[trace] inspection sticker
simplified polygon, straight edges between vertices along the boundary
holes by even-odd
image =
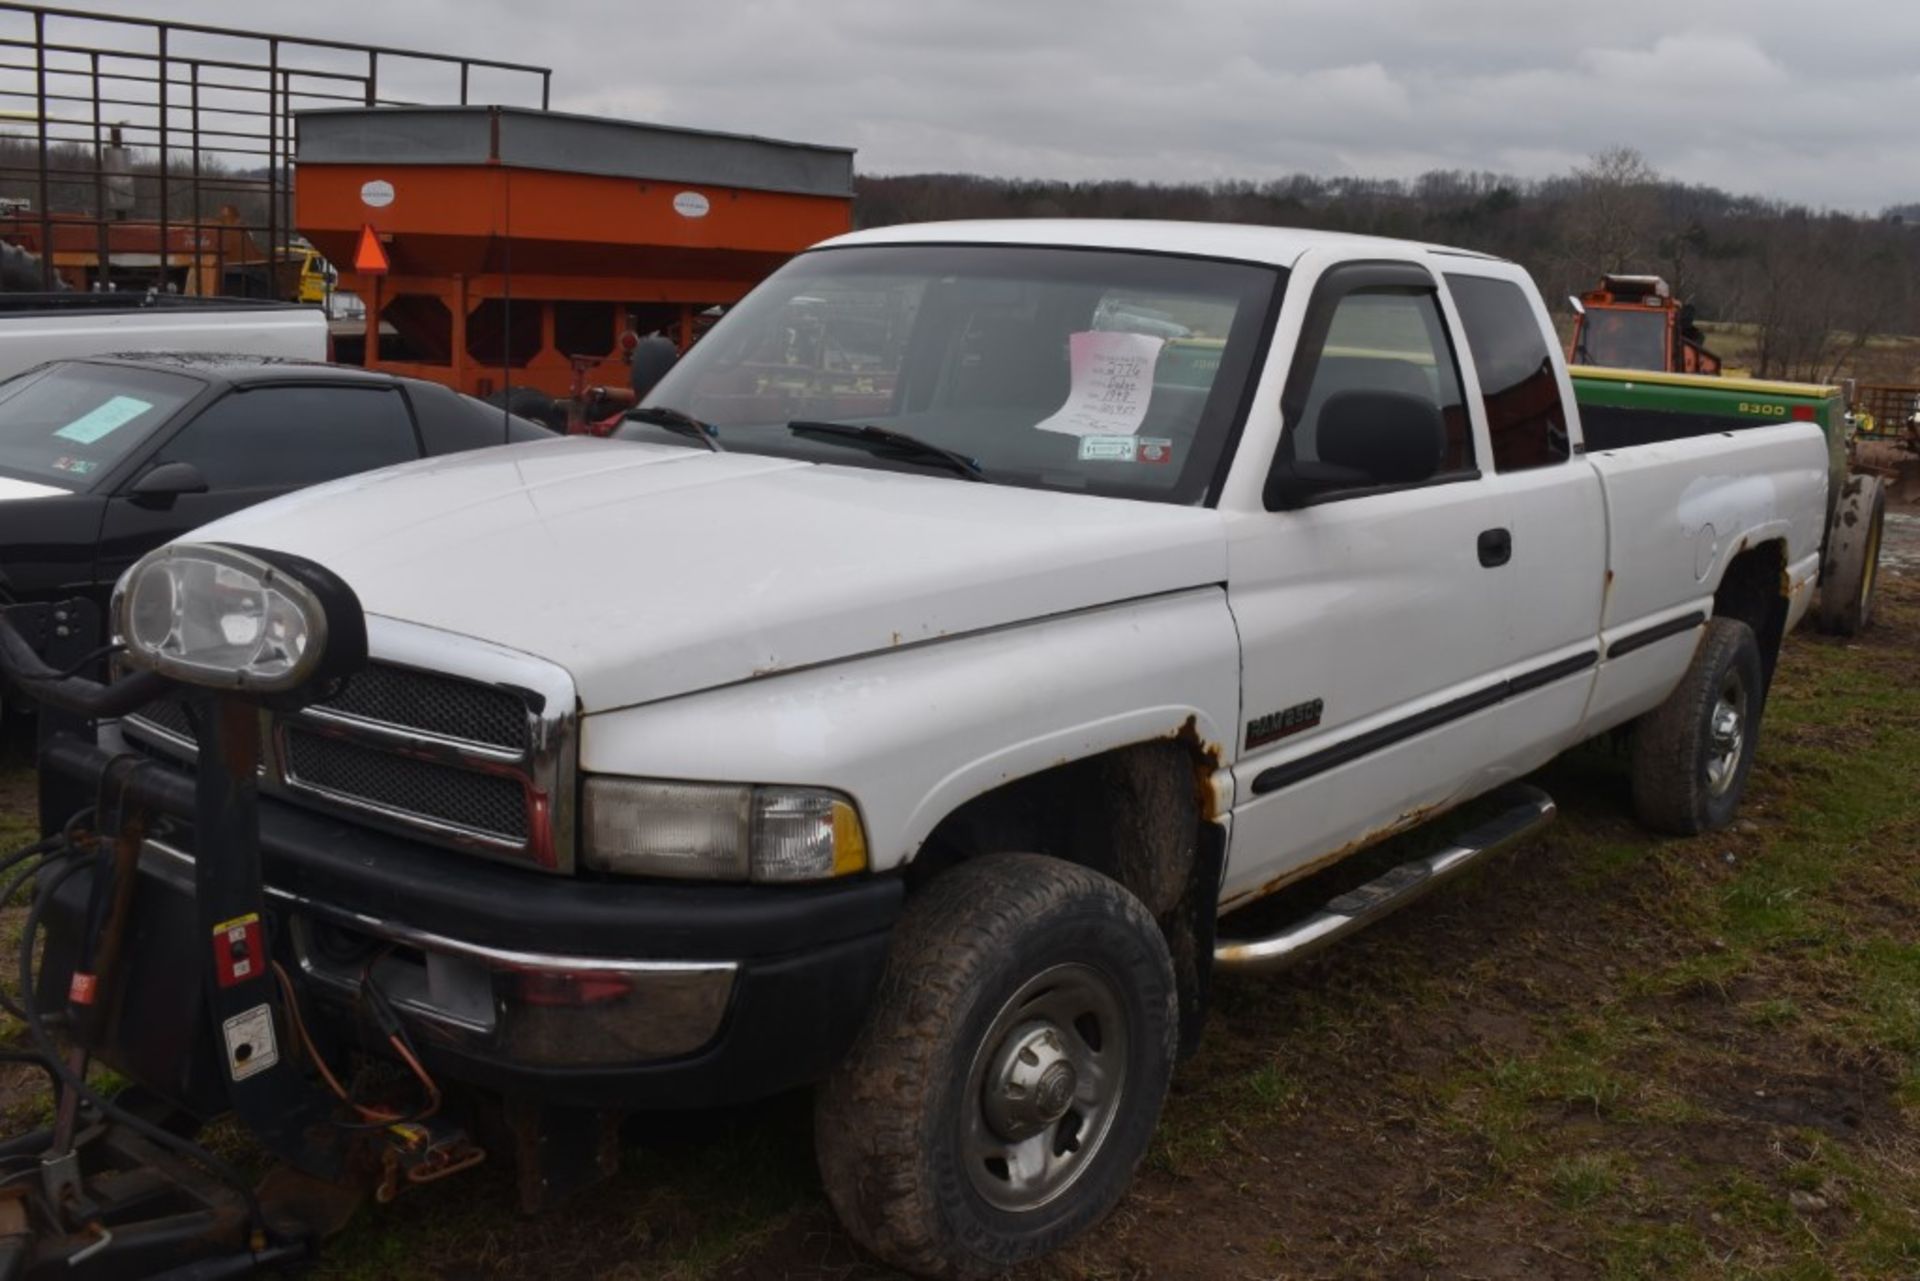
[[[1079,437],[1078,458],[1082,461],[1113,461],[1130,462],[1135,461],[1138,448],[1138,438],[1128,435],[1088,435]]]
[[[130,396],[116,395],[82,416],[55,431],[55,436],[85,445],[95,443],[153,407],[151,403]]]
[[[262,1003],[224,1021],[222,1026],[227,1053],[229,1074],[234,1081],[241,1081],[277,1065],[278,1055],[270,1005]]]
[[[1137,437],[1137,461],[1148,464],[1165,464],[1171,461],[1173,454],[1173,444],[1172,439]]]

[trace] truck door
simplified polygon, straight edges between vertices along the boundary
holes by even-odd
[[[1503,625],[1486,637],[1504,661],[1510,688],[1498,711],[1499,732],[1489,785],[1531,770],[1573,743],[1579,733],[1597,666],[1599,620],[1608,583],[1607,520],[1600,478],[1574,451],[1571,389],[1549,345],[1550,319],[1517,268],[1477,263],[1444,273],[1472,358],[1487,427],[1490,471],[1485,483],[1505,512],[1503,541],[1510,579],[1523,588],[1504,599]]]
[[[1229,599],[1243,642],[1243,722],[1236,780],[1234,847],[1223,901],[1246,899],[1365,839],[1405,827],[1472,786],[1490,755],[1509,600],[1517,585],[1510,566],[1487,556],[1488,537],[1506,523],[1484,477],[1453,341],[1433,276],[1417,263],[1337,264],[1315,282],[1283,395],[1279,459],[1312,462],[1365,456],[1332,433],[1366,429],[1329,409],[1347,391],[1393,392],[1430,407],[1444,427],[1444,456],[1426,477],[1322,492],[1287,510],[1269,493],[1265,511],[1238,514],[1230,521]]]

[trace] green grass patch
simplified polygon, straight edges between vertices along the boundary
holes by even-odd
[[[1555,1202],[1564,1210],[1577,1211],[1586,1209],[1621,1190],[1622,1178],[1617,1156],[1602,1153],[1560,1158],[1554,1161],[1548,1173],[1548,1180]]]

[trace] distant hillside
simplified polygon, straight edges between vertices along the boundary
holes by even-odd
[[[1441,171],[1409,181],[1297,176],[1265,182],[1164,185],[1124,181],[1060,182],[939,174],[859,177],[856,215],[863,226],[950,218],[1089,217],[1162,218],[1298,226],[1425,240],[1488,252],[1520,262],[1530,270],[1557,311],[1565,295],[1590,287],[1605,270],[1663,274],[1704,319],[1739,322],[1752,337],[1745,358],[1757,375],[1826,381],[1848,372],[1877,335],[1920,333],[1920,206],[1904,206],[1876,219],[1820,211],[1663,179],[1631,150],[1616,148],[1566,176],[1526,181],[1494,173]]]

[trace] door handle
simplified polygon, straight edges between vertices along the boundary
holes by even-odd
[[[1512,554],[1512,534],[1507,528],[1495,528],[1480,532],[1477,543],[1479,560],[1483,567],[1497,567],[1508,563]]]

